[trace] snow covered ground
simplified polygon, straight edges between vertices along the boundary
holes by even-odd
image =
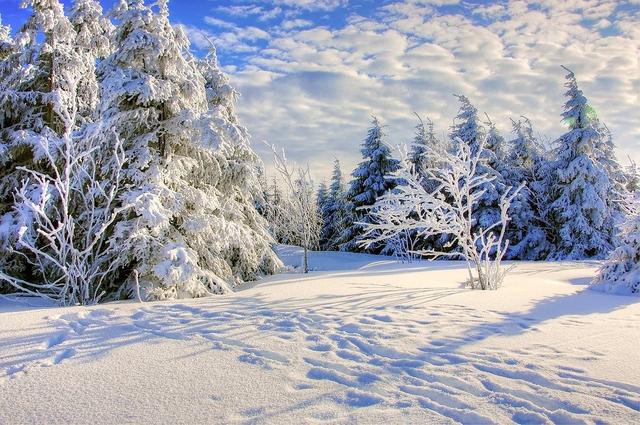
[[[0,302],[0,424],[29,423],[372,423],[591,423],[640,424],[640,298],[606,295],[586,288],[596,269],[595,263],[518,263],[503,288],[496,292],[469,291],[460,286],[467,273],[461,263],[447,262],[400,264],[389,258],[347,253],[313,253],[310,265],[318,270],[308,275],[292,274],[276,275],[227,296],[185,301],[148,303],[116,303],[86,308],[55,308],[22,306],[6,300]],[[298,249],[282,246],[279,253],[288,265],[300,262]]]

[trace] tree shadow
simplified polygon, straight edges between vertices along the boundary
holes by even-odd
[[[549,321],[566,318],[566,324],[573,326],[589,325],[589,321],[584,319],[588,316],[596,314],[606,314],[639,303],[640,298],[631,296],[603,295],[588,288],[584,288],[574,293],[562,295],[546,297],[534,302],[529,310],[517,313],[492,311],[501,318],[497,322],[483,321],[471,327],[461,335],[430,342],[432,346],[426,346],[425,350],[435,349],[439,352],[445,351],[454,352],[459,351],[467,346],[475,344],[494,336],[504,337],[517,336],[532,331],[536,331],[538,326]],[[573,279],[572,284],[579,285],[587,285],[591,282],[589,278]]]

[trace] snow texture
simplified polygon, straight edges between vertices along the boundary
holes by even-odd
[[[637,297],[609,296],[587,289],[597,265],[587,262],[519,263],[499,293],[470,291],[459,287],[466,276],[465,266],[457,262],[417,262],[401,266],[391,258],[364,254],[327,252],[312,254],[311,262],[322,270],[308,275],[292,274],[274,276],[222,297],[182,301],[107,304],[85,308],[51,308],[0,301],[0,423],[182,423],[333,423],[528,424],[532,423],[579,424],[607,423],[632,424],[640,422],[640,376],[637,337],[640,332],[640,305]],[[286,264],[294,265],[301,260],[301,249],[285,246],[278,249]]]

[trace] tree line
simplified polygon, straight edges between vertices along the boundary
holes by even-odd
[[[634,163],[624,168],[616,158],[612,132],[599,118],[579,87],[574,73],[567,68],[564,111],[561,115],[568,130],[550,145],[544,145],[536,135],[531,121],[524,116],[512,121],[512,136],[508,139],[500,133],[488,115],[482,119],[468,97],[457,95],[460,109],[446,138],[437,137],[432,120],[418,119],[414,138],[396,159],[386,141],[385,127],[375,116],[361,147],[362,160],[352,173],[349,185],[345,184],[339,162],[335,159],[330,184],[320,183],[315,201],[320,224],[315,244],[320,249],[395,255],[408,259],[419,257],[477,258],[472,262],[478,265],[482,256],[488,266],[503,258],[511,260],[567,260],[604,259],[611,255],[626,259],[625,271],[637,270],[640,257],[630,254],[639,251],[638,242],[629,246],[637,227],[637,207],[638,175]],[[266,192],[277,203],[279,195],[275,182]],[[608,265],[602,272],[611,276],[611,270],[622,268]],[[467,223],[469,229],[466,233],[461,230]],[[640,284],[636,277],[635,292]]]

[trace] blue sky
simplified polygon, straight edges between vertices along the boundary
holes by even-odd
[[[295,161],[309,162],[317,180],[327,176],[334,156],[342,160],[348,173],[358,160],[359,148],[373,113],[388,124],[389,143],[395,144],[410,141],[415,123],[414,111],[433,119],[440,134],[445,134],[458,108],[453,93],[464,94],[509,137],[510,119],[528,115],[543,140],[554,140],[564,131],[559,117],[562,110],[564,73],[561,64],[572,68],[591,103],[615,134],[619,158],[626,164],[628,155],[640,163],[640,0],[486,1],[429,0],[273,0],[197,1],[170,0],[172,20],[184,26],[198,54],[206,47],[205,34],[216,41],[220,61],[242,95],[237,112],[253,135],[255,148],[268,160],[261,139],[284,147]],[[19,0],[0,0],[0,12],[4,23],[18,28],[26,13],[18,8]],[[102,0],[107,10],[114,1]]]

